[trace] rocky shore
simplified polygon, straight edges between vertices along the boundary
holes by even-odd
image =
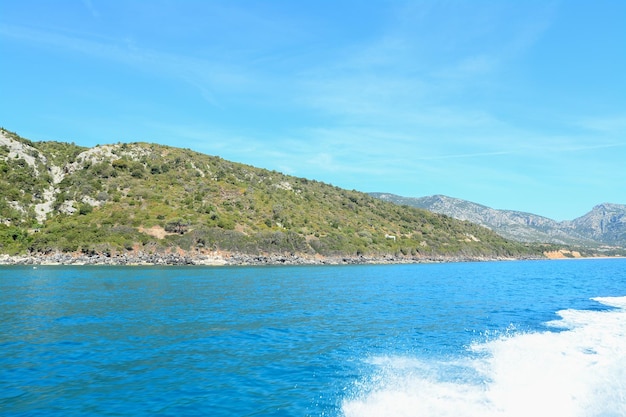
[[[7,255],[0,255],[0,265],[106,265],[129,266],[133,265],[156,266],[170,265],[174,266],[195,265],[213,266],[278,265],[341,265],[374,264],[427,263],[456,262],[506,260],[513,260],[512,258],[488,257],[462,257],[458,256],[446,257],[409,257],[389,255],[377,256],[320,256],[285,254],[259,255],[253,255],[237,253],[193,254],[194,255],[169,253],[165,254],[143,253],[139,252],[119,254],[114,256],[97,254],[91,255],[72,253],[63,253],[24,255],[11,256]]]

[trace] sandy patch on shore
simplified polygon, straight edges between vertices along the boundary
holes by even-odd
[[[547,258],[552,259],[565,259],[578,258],[582,258],[581,254],[577,251],[573,251],[562,249],[561,249],[557,251],[548,251],[544,252],[544,254]]]

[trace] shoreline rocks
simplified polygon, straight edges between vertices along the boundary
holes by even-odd
[[[390,255],[372,256],[331,256],[284,254],[253,255],[240,253],[218,254],[211,254],[143,253],[126,253],[113,256],[100,254],[64,253],[21,255],[14,256],[6,255],[0,255],[0,265],[99,265],[122,266],[249,266],[276,265],[348,265],[371,264],[400,264],[489,261],[516,260],[545,259],[540,257],[507,258],[503,257],[467,257],[459,256],[407,257]]]

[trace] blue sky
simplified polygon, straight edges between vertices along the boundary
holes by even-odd
[[[96,0],[20,1],[0,0],[0,125],[30,139],[72,141],[82,146],[129,141],[146,141],[187,148],[232,160],[361,191],[380,191],[415,197],[441,193],[498,208],[526,211],[561,220],[579,217],[601,202],[626,203],[626,2],[618,0],[514,1],[242,1]]]

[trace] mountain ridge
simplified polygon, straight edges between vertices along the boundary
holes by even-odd
[[[42,255],[60,253],[107,257],[125,256],[132,253],[201,255],[214,252],[260,256],[285,256],[374,258],[413,259],[467,259],[541,257],[543,249],[506,240],[486,228],[416,208],[398,206],[354,190],[347,190],[317,181],[287,175],[180,148],[141,142],[109,144],[87,148],[64,142],[33,142],[3,129],[0,133],[0,254],[21,254]]]
[[[610,245],[622,247],[626,247],[626,205],[611,203],[602,203],[595,206],[587,213],[573,220],[558,221],[542,216],[520,211],[495,209],[481,204],[442,195],[437,195],[422,197],[404,197],[389,193],[375,192],[369,194],[377,198],[397,204],[412,206],[447,215],[460,220],[464,220],[479,224],[492,230],[506,238],[522,242],[538,242],[567,245],[578,245],[589,246]]]

